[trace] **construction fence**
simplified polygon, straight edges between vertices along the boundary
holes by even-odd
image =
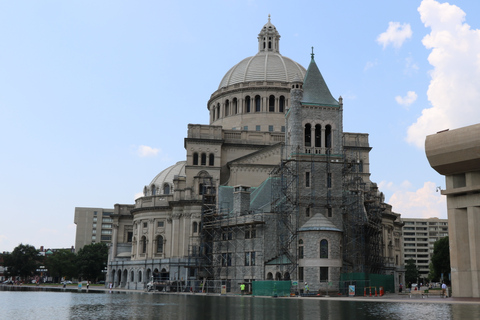
[[[341,278],[351,278],[339,281],[322,281],[319,287],[305,287],[304,282],[294,281],[276,281],[272,280],[266,281],[247,281],[238,279],[220,280],[198,280],[176,281],[151,281],[147,287],[147,291],[170,292],[181,292],[223,294],[245,294],[257,296],[287,297],[288,296],[359,296],[380,295],[380,290],[383,293],[394,292],[393,276],[379,275],[368,274],[369,280],[355,278],[365,277],[365,274],[347,274]],[[241,284],[245,285],[243,293],[241,290]]]

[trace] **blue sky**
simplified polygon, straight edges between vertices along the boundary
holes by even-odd
[[[271,20],[281,35],[280,53],[308,67],[312,45],[317,63],[334,97],[344,97],[344,131],[368,133],[372,149],[370,159],[371,179],[376,182],[395,211],[406,217],[446,217],[445,199],[435,189],[445,186],[444,178],[429,167],[423,147],[425,136],[447,128],[452,129],[480,122],[480,2],[468,0],[445,2],[431,0],[301,1],[131,1],[0,1],[0,193],[2,202],[0,228],[0,251],[10,251],[20,243],[56,248],[73,246],[75,236],[74,207],[112,207],[116,203],[133,203],[136,196],[161,170],[185,158],[183,143],[189,123],[208,123],[207,101],[229,69],[241,60],[257,53],[257,35],[271,13]]]

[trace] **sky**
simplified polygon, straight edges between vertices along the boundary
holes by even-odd
[[[425,136],[445,130],[480,123],[480,2],[468,0],[441,1],[431,0],[351,0],[283,1],[277,0],[149,1],[94,0],[74,1],[0,1],[0,200],[0,252],[11,251],[20,243],[49,248],[65,248],[74,246],[76,227],[73,221],[75,207],[113,208],[114,203],[130,204],[161,170],[186,158],[183,143],[189,123],[208,124],[207,101],[229,69],[242,60],[257,53],[257,36],[269,16],[280,34],[280,53],[307,67],[313,46],[317,64],[333,96],[344,98],[344,132],[369,133],[371,181],[376,182],[395,212],[411,218],[446,217],[446,199],[437,191],[445,188],[445,179],[430,167],[424,151]]]

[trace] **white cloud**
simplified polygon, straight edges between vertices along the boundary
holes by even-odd
[[[405,69],[404,73],[408,75],[410,75],[417,72],[419,69],[418,65],[414,62],[413,57],[409,56],[410,57],[405,58]]]
[[[426,27],[430,28],[430,33],[423,38],[422,42],[426,48],[431,50],[428,60],[433,67],[430,73],[431,79],[427,95],[432,107],[422,110],[421,116],[408,128],[407,137],[408,142],[420,148],[424,147],[425,137],[438,131],[446,129],[452,129],[480,122],[480,109],[477,104],[480,99],[480,51],[480,30],[471,28],[465,21],[465,12],[458,7],[447,3],[441,4],[434,0],[423,0],[418,9],[422,21]]]
[[[373,61],[368,61],[365,66],[364,69],[364,71],[366,71],[376,66],[377,64],[378,66],[378,61],[374,60],[376,61],[371,62]]]
[[[389,22],[389,26],[386,32],[381,33],[376,40],[379,44],[383,45],[383,49],[384,48],[391,43],[395,48],[400,48],[405,40],[409,39],[412,35],[412,31],[409,23],[400,24],[399,22]]]
[[[393,184],[394,183],[381,182],[378,187],[394,191],[393,195],[386,202],[393,206],[392,210],[397,213],[400,213],[403,218],[425,218],[436,217],[446,219],[447,217],[446,197],[436,191],[437,185],[433,182],[425,182],[422,188],[411,191],[412,187],[411,183],[409,181],[405,181],[398,187]]]
[[[414,91],[408,91],[406,96],[402,97],[400,96],[396,96],[395,99],[397,103],[406,107],[407,107],[413,103],[414,102],[415,102],[418,96],[417,95]]]
[[[137,154],[141,157],[145,157],[156,156],[160,151],[160,149],[154,148],[148,146],[140,145],[137,150]]]

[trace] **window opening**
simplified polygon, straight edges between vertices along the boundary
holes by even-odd
[[[279,112],[282,112],[282,114],[285,110],[285,98],[284,96],[280,96],[279,103]]]
[[[255,98],[255,112],[260,112],[261,110],[261,99],[259,95],[258,94]]]
[[[269,112],[274,112],[275,110],[275,97],[272,95],[270,95],[269,100]]]
[[[316,126],[315,124],[315,146],[316,148],[320,148],[321,146],[321,125],[317,124]]]
[[[307,123],[305,126],[304,133],[304,141],[305,147],[311,147],[311,124]]]
[[[198,165],[198,153],[195,152],[193,155],[193,165]]]
[[[322,239],[320,242],[320,258],[328,258],[328,241],[326,239]]]

